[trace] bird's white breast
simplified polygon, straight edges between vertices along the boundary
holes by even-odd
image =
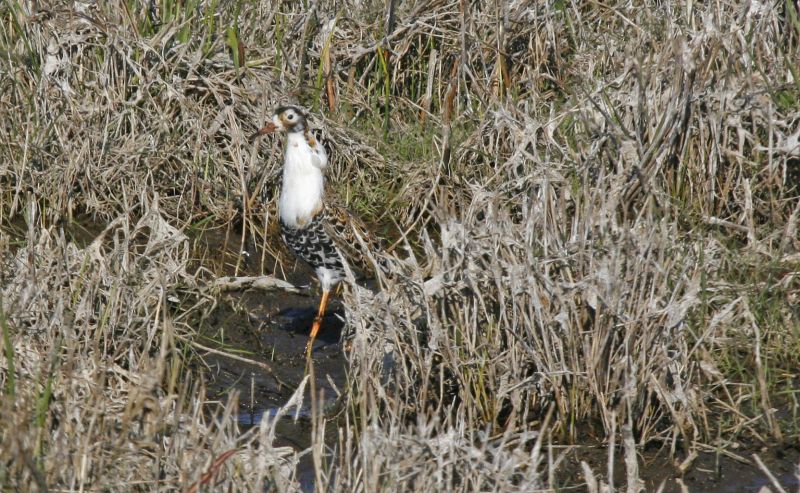
[[[282,222],[291,227],[303,227],[321,207],[324,188],[324,181],[323,170],[327,165],[327,156],[323,146],[318,141],[312,149],[302,133],[290,133],[287,139],[282,188],[279,203],[279,211]]]

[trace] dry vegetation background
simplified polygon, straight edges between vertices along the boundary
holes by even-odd
[[[0,213],[2,355],[0,359],[0,488],[14,490],[186,489],[212,468],[221,491],[296,490],[294,450],[275,447],[273,419],[242,435],[232,414],[236,403],[209,404],[193,369],[195,323],[215,300],[207,286],[216,274],[194,259],[193,237],[232,227],[263,248],[261,268],[268,274],[285,258],[274,230],[281,150],[270,138],[253,147],[245,140],[278,103],[295,102],[308,107],[333,158],[328,181],[363,218],[402,241],[393,254],[408,259],[374,298],[358,291],[347,296],[347,323],[355,332],[350,381],[332,439],[321,415],[314,421],[316,485],[325,491],[529,491],[553,488],[560,445],[598,437],[625,453],[628,491],[638,490],[636,452],[653,446],[679,462],[705,450],[735,450],[738,443],[775,444],[798,441],[798,432],[800,146],[800,27],[796,1],[490,1],[442,0],[47,2],[8,0],[0,4]],[[74,218],[91,223],[90,232],[75,236]],[[603,487],[587,468],[587,488]]]

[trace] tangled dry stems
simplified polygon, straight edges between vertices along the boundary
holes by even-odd
[[[200,383],[183,377],[194,315],[209,303],[205,272],[188,273],[190,246],[182,230],[241,221],[242,235],[260,243],[269,256],[283,257],[271,233],[281,154],[271,141],[252,148],[244,140],[278,102],[295,101],[310,107],[333,160],[329,183],[374,222],[395,222],[404,235],[402,275],[383,280],[380,295],[348,294],[347,319],[356,332],[349,405],[332,451],[318,434],[313,453],[331,458],[316,479],[333,491],[552,489],[559,454],[543,453],[544,442],[575,440],[579,422],[611,437],[627,429],[626,446],[661,443],[673,452],[694,450],[723,436],[722,447],[741,437],[770,441],[786,439],[773,403],[776,388],[794,389],[797,339],[798,246],[798,26],[789,3],[705,4],[661,2],[599,4],[519,2],[431,2],[311,2],[308,9],[290,3],[162,2],[157,12],[144,3],[45,5],[32,13],[22,1],[5,3],[0,87],[2,148],[3,308],[8,349],[3,360],[2,475],[12,487],[112,488],[122,479],[134,489],[188,487],[222,452],[239,449],[218,479],[229,489],[256,490],[268,479],[280,491],[295,489],[293,451],[272,448],[273,422],[239,437],[231,401],[209,417]],[[84,247],[65,237],[58,225],[82,212],[108,224],[106,231]],[[24,235],[11,232],[26,214]]]

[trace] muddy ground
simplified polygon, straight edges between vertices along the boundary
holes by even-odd
[[[214,354],[204,356],[210,398],[224,401],[235,391],[239,397],[239,422],[243,432],[260,422],[264,416],[275,412],[288,401],[306,373],[305,347],[310,326],[316,312],[315,298],[289,294],[267,295],[257,292],[248,292],[240,294],[224,295],[225,299],[206,329],[216,326],[218,330],[203,334],[217,341],[224,336],[225,350],[266,363],[274,370],[274,375],[259,367]],[[346,384],[346,364],[339,342],[342,327],[341,308],[336,302],[327,312],[320,335],[314,345],[313,358],[315,386],[324,401],[323,408],[329,411],[336,405],[337,397]],[[275,446],[292,446],[299,452],[309,447],[311,431],[311,396],[307,395],[296,422],[290,417],[280,420]],[[310,454],[301,459],[297,475],[304,491],[313,491],[313,465]]]

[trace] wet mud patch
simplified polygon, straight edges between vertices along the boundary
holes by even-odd
[[[742,444],[733,451],[723,448],[717,453],[711,451],[698,453],[690,467],[681,473],[680,464],[683,460],[681,454],[671,459],[668,452],[647,450],[638,453],[639,475],[644,484],[644,492],[680,493],[686,491],[698,493],[757,493],[763,491],[776,491],[771,479],[755,462],[752,454],[757,454],[780,485],[787,491],[800,491],[800,447],[793,445],[779,445],[765,447],[754,444]],[[577,445],[568,451],[557,475],[557,484],[566,491],[581,491],[586,483],[580,462],[586,462],[599,481],[609,484],[608,458],[609,452],[608,447]],[[626,486],[626,473],[622,449],[618,448],[614,454],[613,483],[616,489],[623,490]]]
[[[198,328],[200,343],[226,354],[209,353],[202,356],[210,397],[225,401],[233,390],[239,394],[239,421],[244,426],[258,425],[261,416],[283,406],[306,375],[307,360],[305,350],[320,294],[314,273],[309,267],[287,255],[280,238],[271,238],[269,245],[257,244],[248,235],[243,240],[239,227],[230,226],[216,229],[196,228],[190,232],[195,267],[209,270],[216,276],[258,276],[267,274],[286,281],[301,289],[299,294],[287,292],[266,292],[254,289],[216,293],[214,307]],[[345,383],[345,359],[341,351],[340,340],[343,327],[343,309],[338,298],[333,295],[314,346],[313,356],[316,390],[323,390],[327,400],[334,398]],[[227,356],[235,355],[267,365],[271,371]]]
[[[211,397],[222,399],[232,391],[239,393],[240,409],[240,422],[244,425],[255,425],[260,421],[259,416],[285,404],[305,376],[307,363],[305,347],[316,310],[314,297],[280,293],[262,293],[248,292],[221,295],[215,308],[203,324],[200,332],[201,342],[222,352],[260,362],[268,366],[272,371],[221,354],[210,353],[203,356]],[[345,360],[339,342],[343,326],[341,305],[333,302],[323,321],[322,329],[314,345],[313,358],[317,389],[324,389],[326,397],[336,396],[345,383]]]
[[[279,237],[269,245],[254,245],[251,239],[242,240],[237,228],[195,230],[190,233],[195,267],[206,269],[218,277],[270,275],[287,281],[300,289],[300,294],[285,292],[266,292],[255,289],[214,293],[215,305],[198,326],[198,339],[201,344],[220,352],[200,352],[199,366],[206,381],[208,399],[214,401],[227,402],[236,395],[238,411],[237,420],[242,433],[259,424],[267,417],[273,419],[279,410],[287,404],[309,371],[305,350],[313,320],[317,311],[320,293],[314,272],[309,267],[287,255]],[[329,416],[335,414],[347,381],[347,364],[340,341],[344,325],[344,311],[340,299],[333,293],[320,330],[314,344],[312,356],[313,370],[300,409],[293,409],[276,423],[274,447],[288,446],[299,452],[310,450],[312,443],[312,405]],[[315,472],[311,453],[300,456],[296,476],[303,491],[314,491]],[[234,359],[231,355],[258,362],[253,364]],[[326,420],[326,427],[336,428],[336,420]],[[333,429],[325,437],[337,437]],[[268,370],[257,364],[267,365]]]
[[[280,408],[288,402],[308,372],[305,348],[316,309],[317,294],[312,289],[309,296],[281,293],[266,293],[254,291],[219,295],[216,306],[202,325],[199,335],[202,344],[228,354],[208,353],[201,356],[209,399],[224,402],[236,395],[238,400],[238,421],[242,432],[261,423],[265,417],[274,418]],[[340,342],[343,326],[343,310],[338,300],[333,300],[323,321],[322,328],[314,344],[312,382],[307,385],[302,406],[277,422],[274,446],[290,446],[300,453],[311,446],[312,420],[312,403],[328,412],[336,408],[346,383],[346,363]],[[296,473],[303,491],[312,491],[314,487],[314,468],[311,454],[301,456]],[[270,370],[235,359],[228,355],[235,355],[265,364]]]

